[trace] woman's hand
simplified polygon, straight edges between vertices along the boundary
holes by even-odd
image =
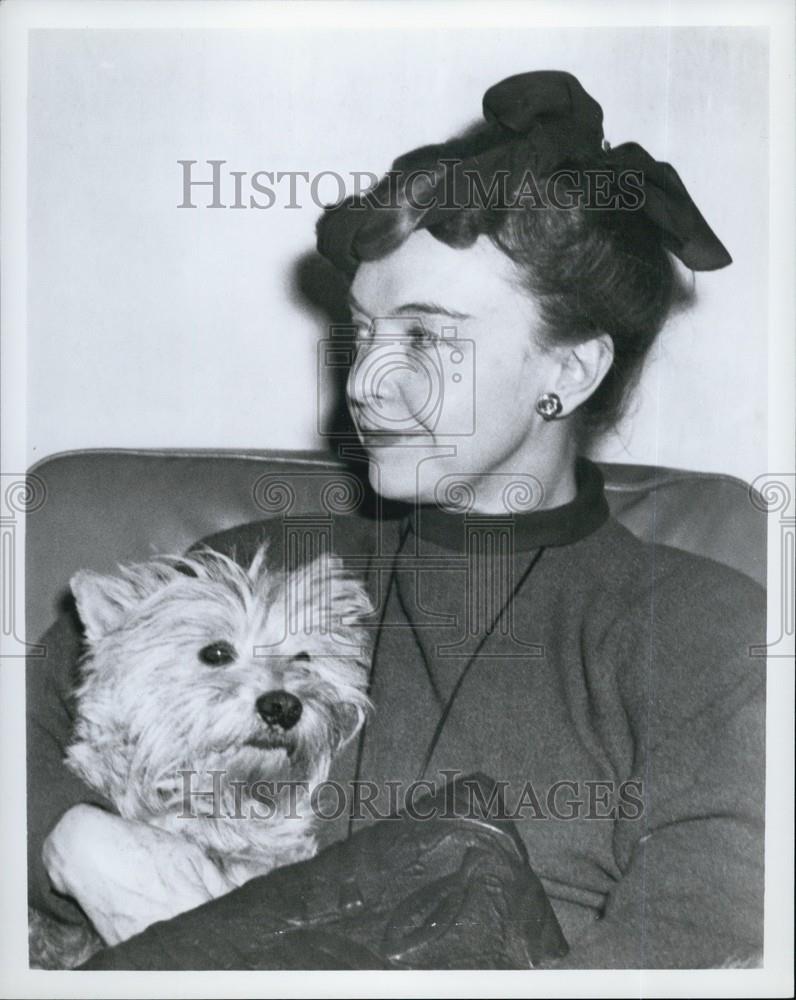
[[[78,805],[67,811],[44,842],[43,861],[56,891],[74,897],[108,945],[114,945],[140,932],[152,923],[170,918],[230,891],[236,885],[227,879],[198,846],[172,834],[136,821],[127,820],[91,805]]]

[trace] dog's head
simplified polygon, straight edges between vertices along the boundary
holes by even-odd
[[[184,771],[222,771],[224,784],[270,778],[317,781],[326,777],[333,753],[359,730],[369,706],[366,691],[370,654],[369,631],[362,621],[373,610],[364,589],[335,556],[321,557],[290,572],[268,568],[266,547],[261,547],[248,568],[208,548],[185,557],[160,557],[147,563],[122,567],[116,577],[81,571],[70,582],[85,630],[87,649],[82,662],[82,682],[78,690],[78,741],[70,756],[85,774],[88,766],[108,773],[86,775],[101,787],[119,776],[145,800],[157,793],[163,802],[178,790]]]

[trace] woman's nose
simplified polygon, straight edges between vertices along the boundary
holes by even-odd
[[[347,382],[347,392],[350,403],[357,407],[378,407],[397,393],[399,381],[411,370],[411,365],[407,362],[405,348],[399,340],[374,339],[370,342],[360,345],[352,364]]]

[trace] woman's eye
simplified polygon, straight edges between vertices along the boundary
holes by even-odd
[[[234,661],[238,657],[234,648],[230,643],[220,640],[208,644],[199,651],[198,656],[201,662],[210,666],[224,666]]]
[[[422,326],[412,326],[406,330],[406,334],[410,341],[412,348],[425,348],[431,346],[435,339],[433,335],[427,329]]]
[[[372,333],[372,324],[364,320],[360,320],[354,317],[352,324],[355,330],[356,342],[359,343],[365,342],[371,339]]]

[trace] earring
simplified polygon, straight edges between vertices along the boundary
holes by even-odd
[[[535,408],[545,421],[551,421],[561,413],[563,408],[560,398],[556,393],[543,393],[536,402]]]

